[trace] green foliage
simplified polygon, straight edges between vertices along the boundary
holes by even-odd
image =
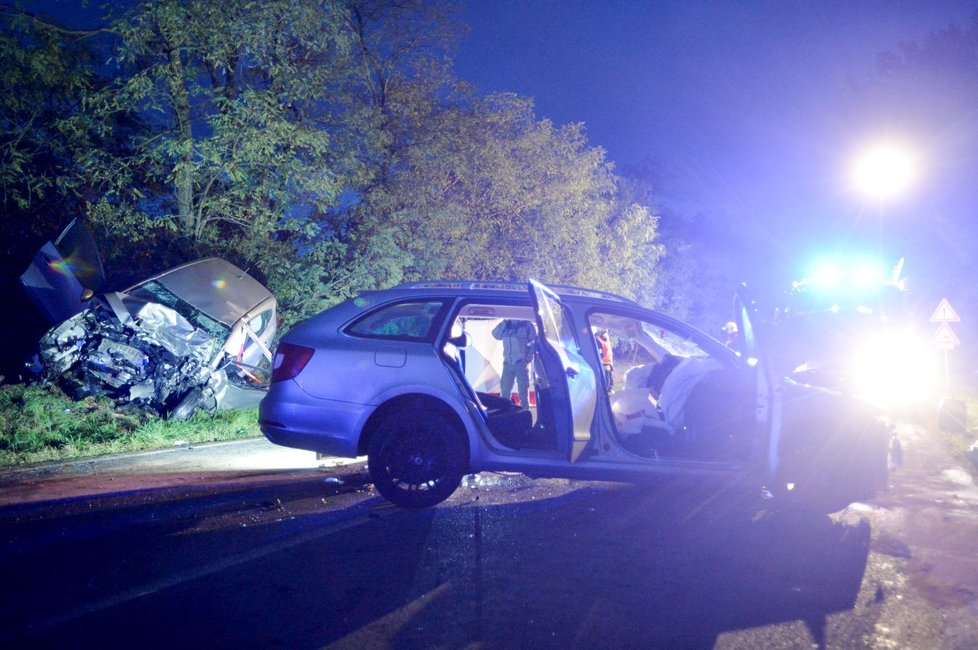
[[[532,100],[507,94],[477,98],[463,92],[451,103],[428,108],[424,123],[393,139],[400,144],[384,174],[389,182],[367,194],[355,217],[379,216],[374,233],[388,232],[397,247],[409,255],[403,274],[406,279],[441,277],[488,279],[525,279],[532,276],[551,282],[603,287],[635,296],[654,280],[652,270],[661,250],[655,243],[657,221],[648,208],[619,200],[617,181],[601,149],[588,146],[579,123],[557,128],[549,120],[536,120]]]
[[[104,248],[107,268],[153,271],[196,257],[216,254],[249,269],[278,296],[285,327],[361,291],[421,278],[527,279],[604,288],[644,300],[653,294],[661,252],[657,214],[616,176],[602,149],[589,146],[582,124],[557,125],[536,117],[531,99],[504,93],[481,97],[451,77],[451,55],[461,30],[455,3],[445,0],[147,0],[83,37],[36,21],[7,21],[21,29],[21,38],[0,43],[0,52],[19,70],[18,85],[33,79],[55,109],[40,118],[63,136],[63,170],[52,175],[18,151],[0,172],[0,181],[29,165],[31,181],[77,199],[60,216],[86,211]],[[32,113],[22,105],[14,111],[27,133]],[[45,69],[45,62],[59,55],[65,64]]]
[[[213,416],[198,412],[190,421],[172,422],[141,411],[122,412],[109,400],[103,397],[89,397],[75,403],[53,386],[26,385],[0,385],[0,466],[130,451],[170,447],[176,443],[182,444],[260,436],[256,409],[223,412]]]
[[[48,174],[29,174],[32,164],[56,164],[62,153],[58,130],[58,113],[69,109],[88,82],[89,74],[85,70],[77,50],[62,42],[52,30],[43,29],[32,31],[22,20],[9,24],[10,30],[0,35],[0,67],[5,71],[0,77],[0,119],[3,126],[0,137],[0,185],[3,202],[12,201],[19,209],[29,209],[33,200],[42,199],[53,190],[56,177]]]
[[[82,95],[95,81],[87,50],[50,29],[26,19],[0,15],[0,113],[0,215],[5,227],[3,259],[20,259],[18,253],[24,239],[44,235],[58,227],[62,213],[78,206],[85,181],[74,165],[74,153],[84,140],[84,135],[72,130],[65,119],[77,110]]]

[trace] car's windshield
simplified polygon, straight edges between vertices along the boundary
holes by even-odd
[[[184,317],[196,328],[203,330],[220,342],[228,338],[229,328],[222,323],[204,313],[190,304],[156,281],[149,281],[130,292],[130,296],[146,302],[152,302],[161,304],[172,309]]]
[[[645,321],[638,321],[645,335],[654,342],[655,346],[666,353],[681,357],[705,357],[710,356],[694,341],[676,332]]]

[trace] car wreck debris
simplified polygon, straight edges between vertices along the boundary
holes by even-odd
[[[60,385],[71,397],[78,399],[94,394],[104,394],[117,401],[126,402],[164,414],[176,410],[186,398],[193,397],[198,406],[213,412],[228,382],[224,367],[212,367],[218,345],[214,338],[193,326],[176,311],[155,303],[147,303],[126,323],[121,323],[113,312],[99,302],[93,307],[74,316],[48,332],[40,341],[40,357],[43,365],[42,378]]]
[[[101,393],[124,405],[147,409],[174,419],[186,419],[201,407],[209,412],[257,405],[267,388],[262,378],[271,360],[270,347],[276,331],[276,300],[266,287],[238,267],[220,258],[201,259],[170,269],[122,291],[94,294],[102,279],[102,264],[93,240],[81,221],[73,220],[55,243],[48,242],[21,277],[22,286],[54,326],[40,338],[38,360],[41,380],[58,384],[75,400]],[[98,274],[84,272],[95,268]]]

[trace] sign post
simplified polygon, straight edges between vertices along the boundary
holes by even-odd
[[[951,306],[946,298],[943,298],[929,319],[930,322],[939,324],[937,331],[932,335],[932,340],[937,348],[944,350],[945,382],[946,389],[950,387],[948,351],[959,345],[960,341],[949,325],[952,322],[959,322],[960,318]]]

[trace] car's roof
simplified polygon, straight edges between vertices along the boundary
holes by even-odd
[[[158,282],[191,305],[227,325],[231,325],[249,311],[273,296],[264,286],[234,264],[218,258],[206,258],[179,266],[143,281],[126,291],[130,292],[152,281]]]
[[[495,298],[504,297],[520,298],[528,296],[528,283],[505,281],[500,282],[468,280],[438,280],[436,281],[421,281],[401,284],[386,290],[361,293],[394,297],[415,295],[422,296],[439,296],[450,295],[454,296]],[[602,291],[562,285],[548,285],[562,300],[566,299],[583,298],[589,301],[607,302],[636,307],[640,306],[633,301],[618,295]]]

